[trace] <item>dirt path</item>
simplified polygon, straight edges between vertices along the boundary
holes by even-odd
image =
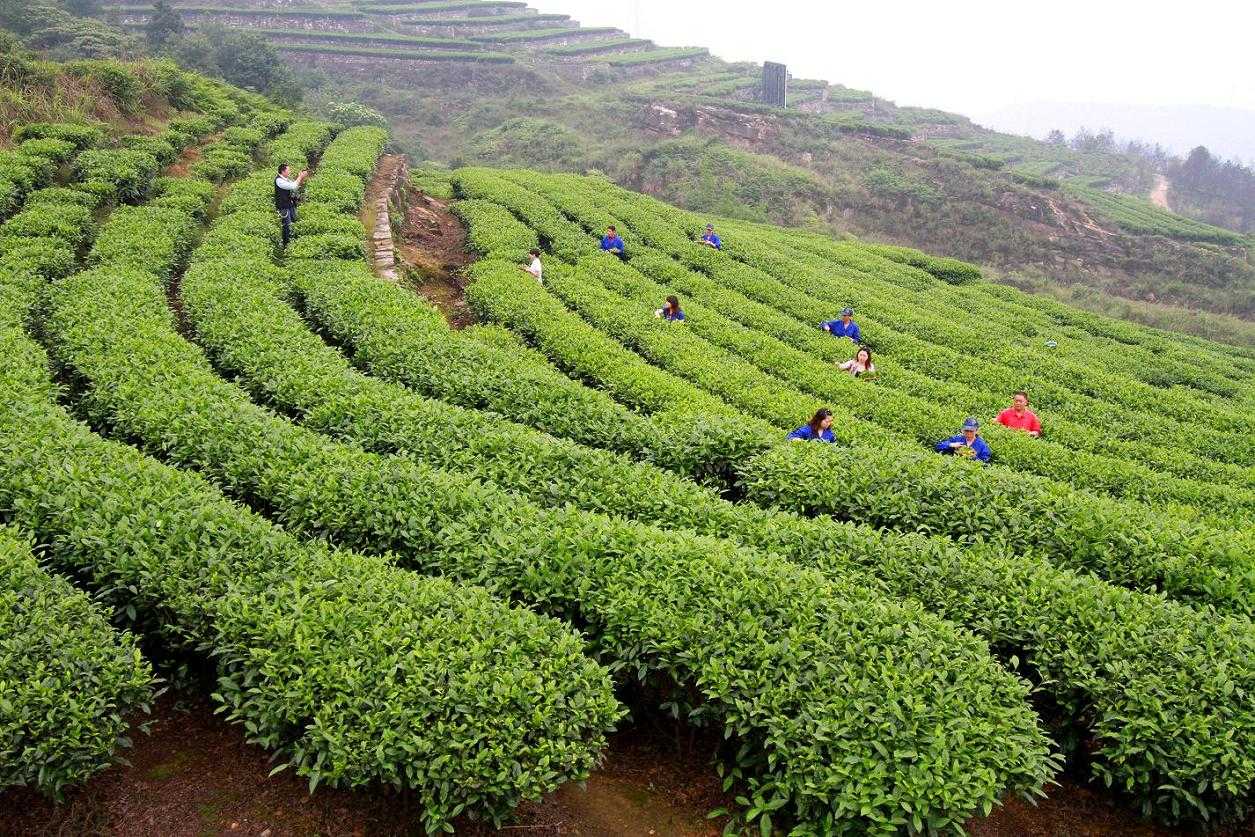
[[[114,767],[94,779],[58,807],[27,791],[0,792],[0,836],[105,835],[116,837],[199,837],[203,835],[248,835],[252,837],[305,837],[309,835],[421,835],[421,805],[414,799],[388,792],[355,792],[321,789],[311,798],[306,781],[285,772],[269,778],[272,766],[266,751],[245,743],[240,727],[226,724],[199,695],[161,698],[151,736],[134,731],[135,748],[125,754],[132,765]],[[706,812],[727,803],[708,764],[708,749],[677,754],[672,735],[629,729],[613,737],[604,766],[588,781],[586,791],[569,784],[540,802],[525,804],[505,834],[556,835],[667,835],[671,837],[716,837],[723,822],[706,820]],[[498,833],[484,824],[463,820],[457,823],[457,833],[477,836]]]
[[[411,287],[440,310],[453,328],[460,329],[477,321],[464,300],[462,270],[475,259],[466,246],[466,231],[460,220],[451,212],[447,202],[427,195],[415,187],[407,185],[404,195],[405,216],[398,229],[390,230],[391,259],[378,259],[380,241],[373,241],[376,252],[375,271],[381,278],[402,282]],[[383,202],[388,198],[397,170],[405,160],[399,154],[382,157],[368,188],[360,219],[366,228],[373,231],[376,238],[385,235],[379,215]]]
[[[1156,177],[1155,185],[1150,195],[1150,199],[1156,206],[1167,211],[1172,211],[1168,201],[1169,180],[1162,174],[1157,174]]]
[[[459,329],[476,322],[476,317],[464,300],[462,270],[476,259],[467,247],[465,226],[450,210],[447,202],[421,193],[411,188],[408,197],[408,211],[400,236],[394,239],[398,262],[409,274],[415,290],[439,308],[453,328]]]
[[[133,731],[135,747],[125,754],[132,764],[109,769],[73,793],[60,808],[27,791],[0,792],[0,837],[107,835],[111,837],[200,837],[206,835],[273,837],[420,835],[420,806],[414,799],[384,791],[346,791],[321,789],[311,798],[306,781],[285,772],[269,777],[272,766],[265,750],[245,743],[240,727],[224,723],[200,694],[167,695],[158,701],[151,735]],[[626,729],[612,737],[603,766],[591,776],[586,789],[570,784],[540,801],[522,805],[515,820],[503,831],[465,820],[457,822],[457,834],[481,837],[492,834],[568,837],[717,837],[724,821],[705,819],[708,812],[727,803],[710,763],[713,741],[677,742],[672,729],[645,725]],[[1133,813],[1114,804],[1110,796],[1066,781],[1035,806],[1013,799],[988,818],[971,820],[966,827],[973,837],[1161,837],[1191,832],[1162,829],[1140,822]],[[1255,831],[1248,826],[1217,832],[1217,837],[1250,837]]]

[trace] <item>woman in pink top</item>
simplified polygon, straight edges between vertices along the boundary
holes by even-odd
[[[1029,400],[1026,391],[1017,391],[1013,398],[1013,406],[1003,410],[996,418],[997,422],[1009,428],[1025,431],[1036,438],[1041,435],[1041,426],[1037,417],[1028,407]]]
[[[871,358],[870,351],[864,347],[860,347],[857,352],[854,358],[838,365],[838,368],[849,373],[855,377],[866,374],[875,374],[875,368]]]

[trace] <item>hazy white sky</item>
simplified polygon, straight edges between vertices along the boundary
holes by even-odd
[[[1239,1],[1198,0],[1177,4],[1098,0],[1056,0],[1034,4],[972,0],[843,3],[816,0],[530,0],[541,11],[568,13],[586,25],[613,25],[668,46],[699,45],[728,60],[775,60],[787,63],[795,77],[818,78],[870,90],[901,105],[931,106],[978,117],[1005,106],[1036,101],[1101,102],[1154,105],[1199,104],[1255,109],[1255,76],[1251,64],[1251,32],[1255,30],[1255,4]]]

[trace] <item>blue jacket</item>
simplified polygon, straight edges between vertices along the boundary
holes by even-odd
[[[982,463],[988,462],[991,456],[991,450],[981,436],[976,436],[970,447],[974,452],[974,458]],[[936,451],[943,453],[951,453],[955,452],[948,446],[952,443],[957,442],[966,445],[965,437],[961,433],[943,440],[936,445]]]
[[[821,329],[826,326],[833,336],[840,337],[848,337],[855,342],[861,342],[861,333],[858,325],[851,320],[848,327],[839,319],[826,322],[820,324]]]
[[[712,245],[716,249],[721,249],[721,240],[718,235],[714,233],[712,233],[703,236],[702,241],[707,242]]]
[[[787,439],[791,440],[818,441],[830,443],[835,442],[835,438],[830,428],[822,431],[817,437],[808,423],[800,427],[788,435]]]
[[[687,318],[682,310],[677,310],[673,313],[667,312],[662,313],[663,318],[670,322],[683,321]]]
[[[622,238],[617,235],[613,237],[609,235],[604,235],[601,240],[600,247],[602,251],[614,251],[625,252],[625,247]]]

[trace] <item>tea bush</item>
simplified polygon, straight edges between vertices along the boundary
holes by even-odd
[[[10,529],[0,528],[0,787],[28,786],[58,799],[66,787],[80,783],[113,763],[118,750],[127,746],[130,714],[146,710],[154,679],[132,636],[112,630],[107,613],[65,580],[44,572],[30,553],[25,537]]]

